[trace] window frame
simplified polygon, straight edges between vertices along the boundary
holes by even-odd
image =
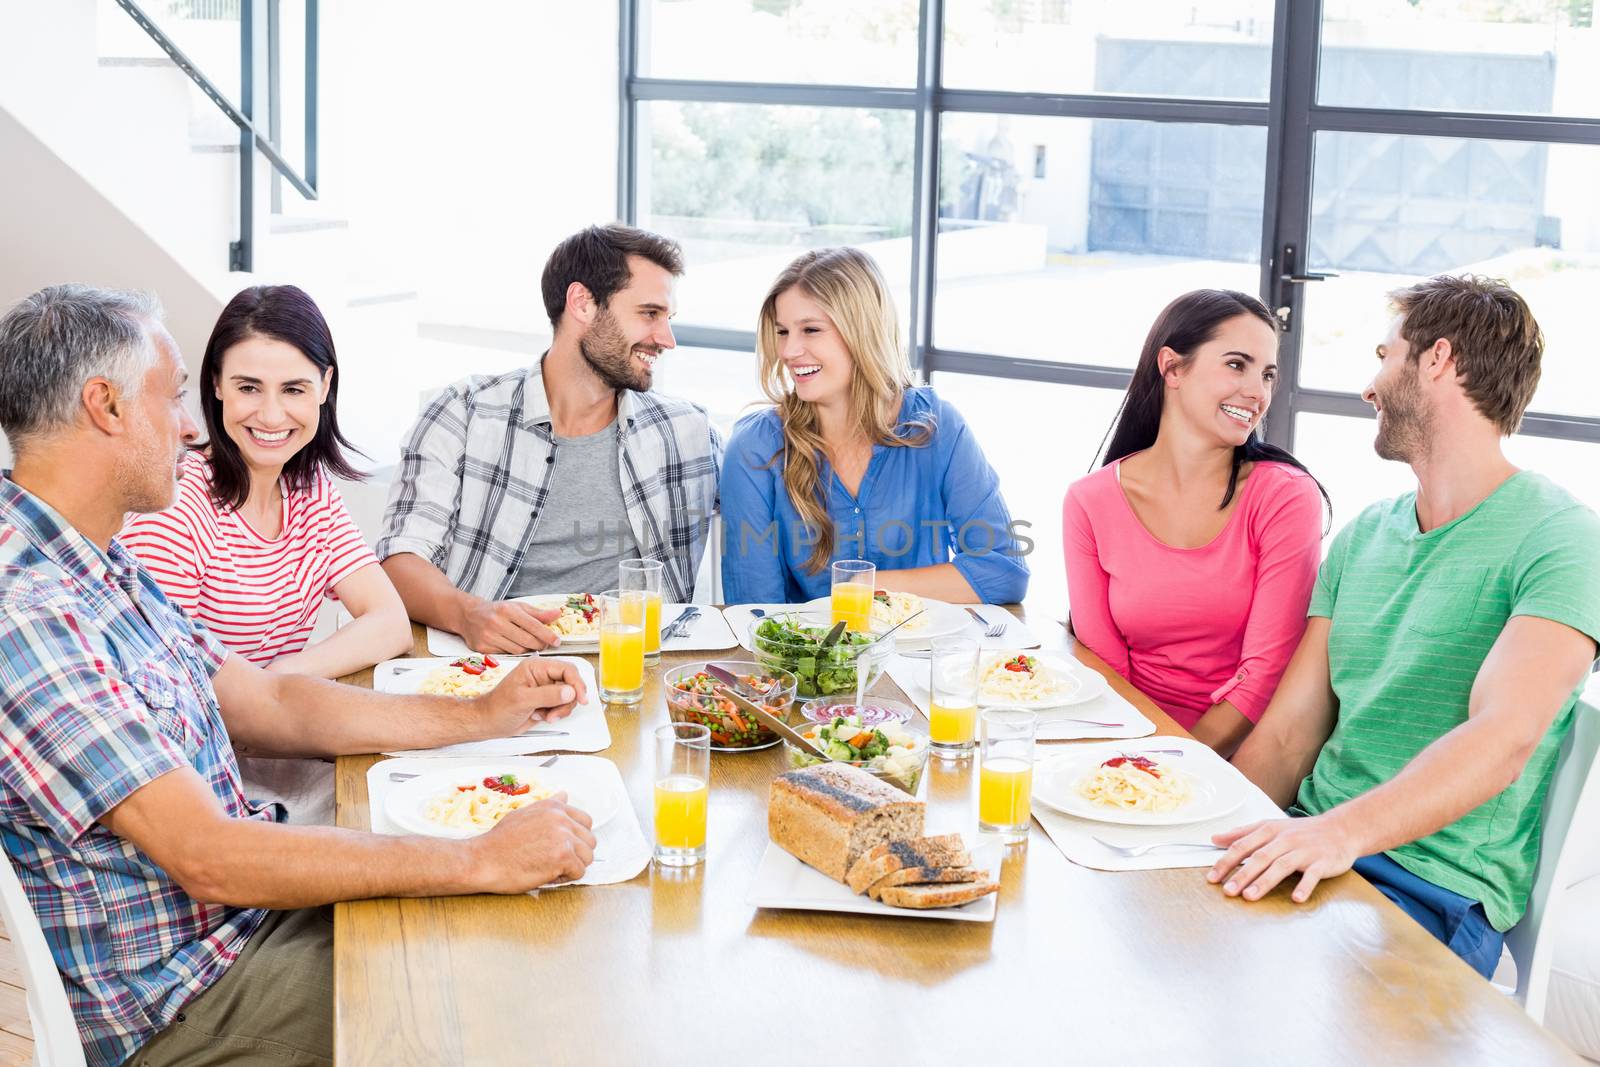
[[[940,131],[946,113],[972,113],[1260,126],[1267,131],[1258,294],[1287,322],[1280,348],[1280,384],[1264,429],[1268,441],[1292,450],[1297,416],[1301,412],[1374,418],[1373,410],[1357,393],[1304,387],[1299,383],[1304,284],[1285,276],[1302,270],[1289,251],[1308,247],[1315,138],[1324,131],[1600,145],[1600,117],[1590,118],[1318,105],[1323,0],[1275,0],[1269,93],[1267,101],[952,89],[942,86],[944,0],[920,0],[916,84],[907,88],[654,78],[638,75],[644,0],[619,0],[619,92],[618,215],[630,224],[638,221],[637,107],[648,101],[707,102],[910,110],[914,115],[910,320],[909,353],[924,382],[936,371],[1124,390],[1132,375],[1127,369],[958,350],[938,345],[934,334]],[[1521,434],[1600,443],[1600,417],[1534,412],[1525,415]],[[674,326],[681,342],[700,347],[753,351],[754,332],[688,325]]]

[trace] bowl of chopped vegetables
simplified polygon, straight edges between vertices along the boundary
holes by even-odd
[[[751,622],[749,645],[764,669],[789,671],[797,678],[797,694],[802,698],[864,693],[879,677],[894,651],[894,637],[885,633],[845,631],[834,645],[824,648],[823,643],[832,626],[830,615],[823,613],[794,612],[766,616]]]
[[[771,747],[779,738],[729,698],[715,692],[721,683],[705,670],[707,664],[698,663],[677,667],[667,672],[663,680],[671,721],[706,725],[711,732],[711,747],[718,751],[741,751]],[[786,721],[795,695],[796,678],[787,671],[770,669],[752,661],[713,661],[714,665],[734,675],[739,681],[736,693],[764,708],[780,720]]]
[[[865,726],[858,715],[837,715],[830,722],[809,722],[797,727],[798,732],[824,752],[829,761],[849,764],[862,769],[912,795],[916,794],[929,757],[929,741],[925,734],[913,732],[907,725],[891,721],[884,721],[875,726]],[[798,768],[822,762],[822,757],[798,747],[784,739],[789,767]]]

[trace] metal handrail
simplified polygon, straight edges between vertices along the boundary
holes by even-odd
[[[306,172],[303,176],[286,160],[274,140],[258,128],[253,118],[256,82],[255,47],[257,0],[240,0],[241,50],[241,83],[240,106],[235,106],[134,0],[114,0],[240,131],[240,196],[239,239],[229,246],[229,270],[250,272],[254,266],[254,151],[259,150],[277,172],[307,200],[317,200],[317,136],[318,0],[306,0],[306,43],[305,140]],[[277,46],[278,0],[265,0],[269,77],[274,88],[277,81]],[[277,100],[274,92],[269,117],[274,126]]]

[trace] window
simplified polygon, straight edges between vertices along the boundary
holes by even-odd
[[[681,319],[698,325],[753,332],[760,304],[774,277],[803,249],[842,244],[858,245],[872,253],[897,293],[909,295],[913,115],[909,112],[809,106],[774,106],[697,102],[655,101],[639,105],[640,161],[638,195],[640,224],[678,238],[684,248],[686,271],[677,289]]]
[[[1304,459],[1330,489],[1340,524],[1373,499],[1411,487],[1407,469],[1376,459],[1362,399],[1387,322],[1386,293],[1430,274],[1467,271],[1505,278],[1529,301],[1547,336],[1541,386],[1508,455],[1585,494],[1600,452],[1600,370],[1587,353],[1587,314],[1600,284],[1600,34],[1590,0],[1231,0],[1126,4],[1107,0],[944,0],[938,25],[920,25],[913,0],[634,0],[623,118],[621,213],[684,239],[689,258],[678,329],[684,344],[750,356],[757,305],[775,273],[800,249],[844,242],[870,250],[894,285],[916,366],[964,410],[1001,474],[1014,510],[1058,547],[1060,494],[1092,461],[1153,318],[1173,297],[1202,286],[1256,293],[1281,319],[1280,379],[1266,436]],[[710,354],[680,364],[707,395],[752,395]],[[741,46],[716,53],[692,46],[712,24],[731,28]],[[1034,591],[1051,593],[1060,565],[1040,558]]]
[[[1266,134],[1264,127],[1076,119],[1020,115],[950,114],[942,126],[934,337],[940,348],[1131,368],[1155,314],[1179,293],[1199,287],[1258,288]]]

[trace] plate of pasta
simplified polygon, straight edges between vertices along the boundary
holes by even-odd
[[[613,790],[579,764],[541,768],[530,761],[502,760],[429,772],[394,786],[385,797],[385,813],[397,827],[418,835],[458,839],[473,837],[492,829],[504,816],[561,792],[567,793],[567,803],[588,813],[596,829],[616,814],[620,801]]]
[[[1185,767],[1183,757],[1174,758],[1165,753],[1143,753],[1136,747],[1121,749],[1097,746],[1060,753],[1036,767],[1034,797],[1052,809],[1087,820],[1134,825],[1177,825],[1200,822],[1227,815],[1241,806],[1248,797],[1241,779],[1209,773],[1208,761],[1198,760]]]
[[[403,666],[397,666],[386,672],[378,688],[389,693],[451,696],[460,699],[467,699],[483,695],[493,690],[518,663],[520,659],[473,654],[452,659],[442,658],[413,661]]]
[[[934,638],[959,633],[971,619],[957,606],[911,593],[879,589],[874,592],[871,613],[871,629],[882,632],[904,623],[895,634],[901,646],[924,643]],[[831,597],[825,596],[808,601],[801,609],[808,611],[831,612]]]
[[[1057,707],[1077,702],[1086,693],[1086,684],[1078,672],[1059,659],[1025,652],[1008,652],[984,657],[980,664],[978,698],[980,705],[1031,708]]]

